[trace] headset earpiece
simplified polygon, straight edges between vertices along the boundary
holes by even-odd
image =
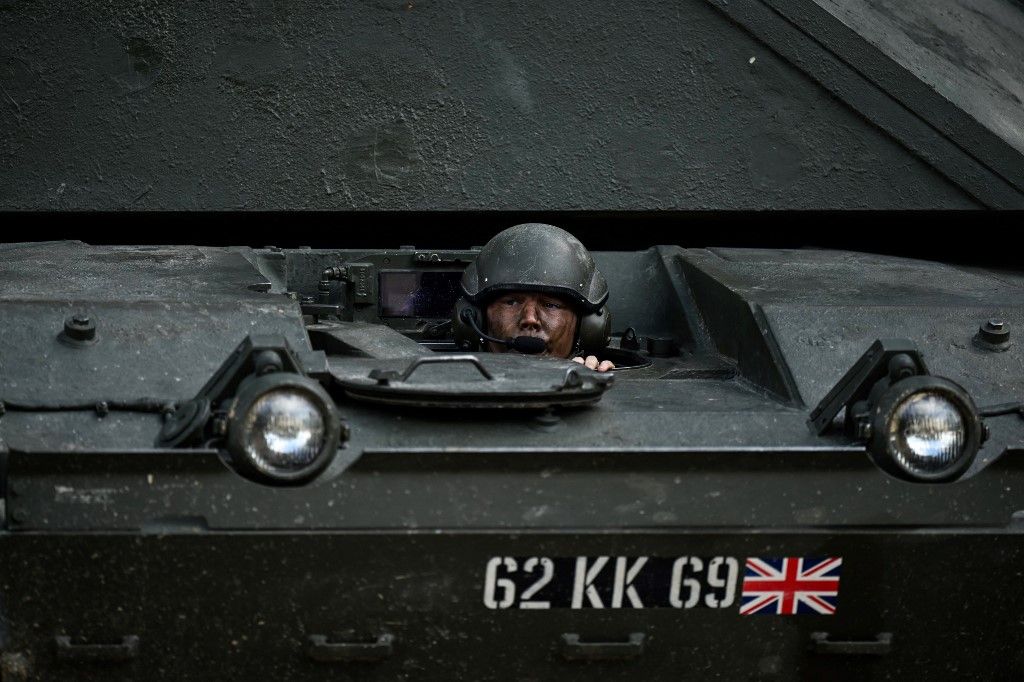
[[[472,315],[475,319],[478,326],[483,329],[485,325],[482,311],[475,305],[463,297],[456,302],[453,314],[452,323],[453,335],[457,348],[461,350],[478,351],[482,348],[482,340],[473,328],[464,318],[464,314]]]
[[[606,306],[602,306],[600,310],[594,313],[587,313],[582,316],[579,323],[578,342],[582,354],[587,355],[593,354],[598,355],[607,347],[610,340],[611,320],[611,315]]]

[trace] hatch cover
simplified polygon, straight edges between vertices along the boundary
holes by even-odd
[[[510,354],[439,354],[414,358],[345,360],[329,362],[331,375],[350,397],[360,400],[397,405],[427,407],[529,409],[593,404],[598,401],[613,381],[613,375],[590,370],[577,363],[567,360],[529,357]]]

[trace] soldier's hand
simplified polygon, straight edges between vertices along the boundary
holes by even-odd
[[[574,357],[572,361],[582,364],[587,368],[601,372],[605,372],[614,369],[615,365],[610,360],[598,361],[598,357],[591,355],[585,358],[581,357]]]

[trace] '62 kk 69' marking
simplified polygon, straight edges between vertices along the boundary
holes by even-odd
[[[735,604],[741,564],[735,557],[723,556],[706,557],[684,556],[674,558],[610,556],[582,557],[493,557],[486,563],[483,603],[489,609],[610,608],[726,608]]]

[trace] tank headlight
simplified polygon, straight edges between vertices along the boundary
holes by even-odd
[[[870,453],[880,467],[904,479],[927,482],[955,480],[970,466],[980,445],[982,427],[977,410],[968,394],[957,384],[941,377],[915,376],[897,382],[882,394],[872,411]]]
[[[263,471],[285,470],[292,471],[303,469],[315,460],[322,449],[326,433],[324,419],[317,405],[301,392],[289,389],[271,391],[261,396],[249,409],[243,420],[242,432],[247,456]]]
[[[296,484],[306,482],[328,465],[337,448],[341,429],[340,419],[330,398],[317,382],[299,375],[284,373],[274,373],[253,378],[242,384],[228,411],[227,447],[235,467],[240,473],[261,481],[283,484]]]

